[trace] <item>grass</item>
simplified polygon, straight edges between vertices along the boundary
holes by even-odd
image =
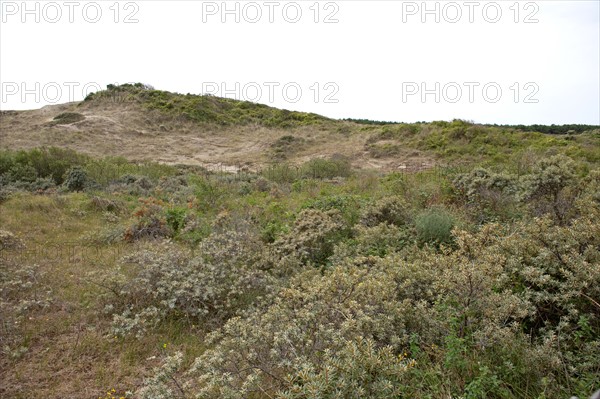
[[[159,361],[166,350],[161,346],[168,342],[168,350],[184,350],[190,361],[202,351],[201,334],[191,327],[175,323],[164,325],[152,335],[141,340],[111,338],[107,336],[110,320],[98,313],[106,290],[91,282],[95,280],[90,273],[110,270],[124,253],[133,250],[129,244],[121,243],[96,248],[87,246],[80,238],[106,224],[100,212],[90,211],[88,194],[74,194],[46,196],[25,194],[17,195],[1,205],[0,225],[25,241],[26,249],[18,252],[3,252],[2,259],[8,260],[7,267],[11,269],[23,264],[38,264],[45,274],[41,278],[41,284],[51,289],[52,305],[46,310],[28,313],[18,326],[17,345],[28,348],[22,356],[12,357],[4,352],[0,360],[1,398],[91,398],[100,396],[107,390],[113,388],[120,392],[134,389]]]

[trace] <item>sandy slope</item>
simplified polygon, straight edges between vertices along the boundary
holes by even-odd
[[[286,154],[289,162],[299,163],[315,157],[327,157],[338,154],[349,157],[355,167],[374,169],[394,170],[419,169],[430,166],[433,162],[419,154],[408,154],[388,159],[373,159],[365,150],[365,142],[372,133],[351,122],[334,121],[323,126],[311,126],[289,129],[264,127],[259,125],[222,127],[172,119],[157,111],[146,110],[136,103],[90,103],[82,102],[47,106],[37,110],[19,111],[0,111],[0,148],[23,149],[42,146],[55,146],[69,148],[94,156],[122,156],[130,160],[151,160],[172,164],[200,165],[215,169],[235,170],[243,165],[251,169],[273,162],[272,144],[281,136],[290,135],[304,139],[304,143]],[[53,118],[64,112],[76,112],[85,116],[84,120],[68,124],[55,124]]]

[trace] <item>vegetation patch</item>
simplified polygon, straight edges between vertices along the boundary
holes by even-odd
[[[71,112],[66,112],[60,114],[53,118],[52,124],[57,125],[64,125],[71,124],[82,121],[86,119],[85,116],[79,113]]]

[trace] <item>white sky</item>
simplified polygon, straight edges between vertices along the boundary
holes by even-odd
[[[209,2],[195,1],[26,1],[27,15],[22,1],[0,1],[0,109],[30,109],[53,103],[82,100],[84,85],[91,89],[113,83],[142,82],[163,90],[190,93],[212,92],[217,95],[253,100],[280,108],[313,112],[336,118],[358,118],[413,122],[459,118],[484,123],[515,124],[560,124],[573,123],[600,124],[600,1],[426,1],[270,1]],[[263,16],[255,23],[248,21],[256,17],[259,9]],[[302,12],[298,22],[292,23],[298,9]],[[98,22],[92,23],[98,8],[101,12]],[[131,13],[134,23],[123,22]],[[223,16],[225,7],[235,12]],[[425,7],[434,12],[422,16]],[[430,92],[422,99],[423,88]]]

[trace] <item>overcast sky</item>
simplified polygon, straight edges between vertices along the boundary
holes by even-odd
[[[259,102],[281,108],[313,112],[336,118],[361,118],[403,122],[462,119],[483,123],[516,124],[600,124],[600,1],[404,1],[214,1],[70,1],[1,1],[0,6],[0,79],[1,109],[30,109],[53,103],[82,100],[86,93],[111,83],[144,82],[159,89],[184,93],[207,93]]]

